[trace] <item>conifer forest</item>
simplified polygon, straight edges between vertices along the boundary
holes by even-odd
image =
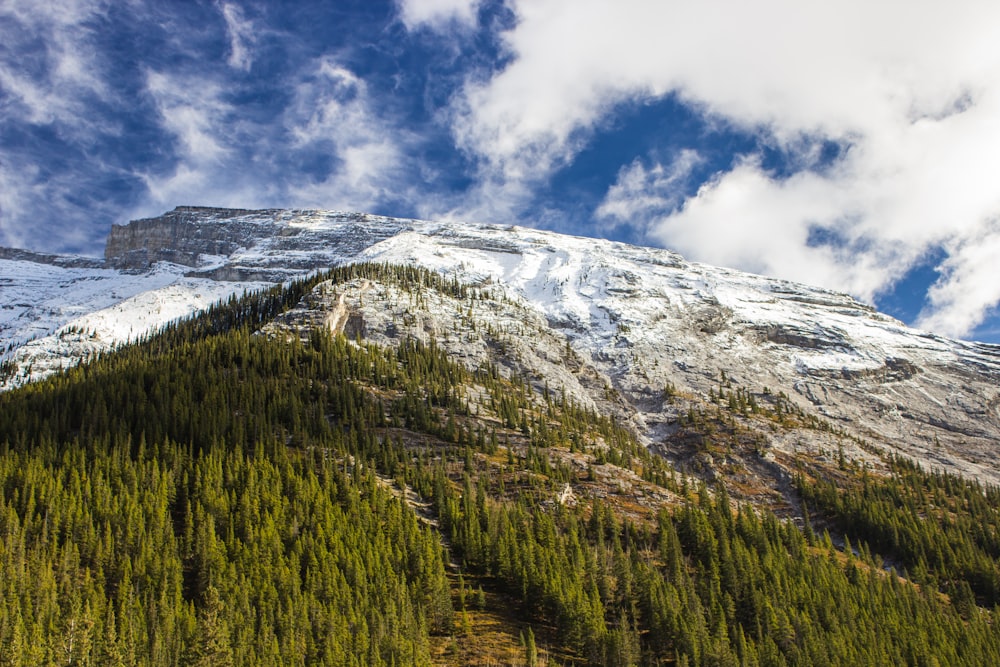
[[[438,291],[466,301],[480,298],[479,289],[412,267],[358,263],[270,291],[244,295],[51,378],[0,394],[0,665],[332,665],[381,666],[483,664],[740,666],[847,665],[1000,665],[1000,491],[892,458],[890,476],[844,461],[835,480],[819,475],[805,462],[791,484],[802,503],[799,521],[731,499],[724,483],[708,484],[679,473],[613,418],[582,407],[553,387],[539,391],[528,379],[504,374],[497,367],[465,368],[435,346],[408,339],[388,348],[316,328],[303,335],[278,335],[261,330],[321,281],[376,280],[416,293]],[[609,472],[638,480],[670,502],[624,507],[603,486]],[[495,642],[477,633],[487,617],[501,619]],[[565,488],[603,490],[560,501]],[[685,427],[712,437],[699,415]],[[730,409],[750,409],[731,393]]]

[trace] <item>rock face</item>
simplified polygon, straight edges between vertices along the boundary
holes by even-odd
[[[380,217],[375,225],[371,216],[355,213],[320,213],[313,211],[247,210],[194,207],[178,207],[160,217],[133,221],[124,226],[113,226],[106,246],[105,257],[107,265],[118,269],[145,270],[157,262],[170,262],[195,269],[189,275],[229,281],[248,280],[279,282],[302,272],[336,263],[402,230],[407,222]]]
[[[105,260],[109,266],[121,269],[144,270],[160,260],[191,267],[197,266],[200,255],[227,256],[239,249],[252,244],[255,239],[274,233],[278,227],[268,214],[275,215],[280,211],[256,211],[199,207],[178,207],[160,217],[133,221],[125,226],[113,226],[106,245]]]
[[[112,228],[104,268],[49,266],[29,285],[23,281],[39,258],[0,254],[0,278],[10,290],[23,290],[23,310],[0,311],[6,386],[51,372],[83,354],[141,334],[217,299],[342,263],[361,261],[422,266],[475,288],[479,297],[467,302],[429,291],[418,298],[376,281],[321,286],[271,326],[272,332],[324,327],[388,346],[410,337],[434,341],[472,369],[488,364],[528,379],[539,392],[555,391],[631,425],[646,444],[707,479],[719,474],[769,476],[779,488],[800,453],[820,458],[848,457],[878,466],[877,452],[899,452],[929,466],[1000,484],[1000,347],[956,341],[912,329],[843,294],[689,262],[672,252],[512,227],[394,219],[355,213],[312,211],[251,211],[181,207],[160,217]],[[687,439],[686,420],[720,414],[718,442],[711,453]],[[82,331],[87,345],[66,347]],[[747,411],[747,401],[763,411]]]

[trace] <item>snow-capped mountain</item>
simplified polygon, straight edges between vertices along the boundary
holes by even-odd
[[[739,414],[729,438],[750,437],[761,443],[750,457],[731,452],[706,462],[704,452],[681,463],[713,473],[728,467],[780,479],[799,453],[821,458],[848,457],[878,465],[874,452],[887,449],[904,453],[929,465],[998,484],[1000,473],[995,457],[1000,441],[1000,347],[952,340],[910,328],[843,294],[686,261],[673,252],[516,227],[396,219],[353,213],[279,210],[250,211],[181,207],[161,217],[112,228],[104,262],[10,251],[0,254],[0,340],[7,387],[46,375],[91,353],[129,340],[229,295],[292,279],[323,267],[361,261],[421,265],[479,289],[481,297],[469,304],[435,292],[416,297],[367,280],[336,286],[324,284],[272,327],[328,326],[387,345],[408,336],[432,338],[471,367],[497,362],[505,373],[523,373],[540,390],[563,391],[581,403],[626,419],[649,446],[680,461],[675,444],[684,442],[686,415],[717,409],[735,396],[798,415],[792,422]]]

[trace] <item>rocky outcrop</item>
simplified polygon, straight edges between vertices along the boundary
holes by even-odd
[[[763,339],[779,345],[811,349],[834,349],[847,347],[847,343],[839,333],[833,330],[825,330],[818,327],[811,329],[786,325],[771,325],[759,328]],[[802,299],[794,299],[798,302]]]
[[[256,240],[277,232],[274,216],[278,211],[259,211],[182,206],[156,218],[135,220],[124,226],[113,225],[106,245],[105,258],[108,265],[118,269],[144,270],[157,261],[165,261],[195,268],[201,255],[230,255],[240,248],[252,246]]]
[[[187,206],[177,208],[159,217],[136,220],[122,226],[113,226],[106,247],[105,256],[108,266],[141,272],[160,260],[199,269],[189,275],[227,281],[247,280],[281,282],[303,272],[332,265],[406,229],[406,221],[381,218],[355,213],[322,213],[307,211],[225,209]],[[206,268],[201,265],[214,260],[223,262]]]

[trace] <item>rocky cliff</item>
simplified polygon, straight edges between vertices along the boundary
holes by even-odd
[[[145,270],[156,262],[169,262],[192,268],[189,274],[220,280],[250,280],[278,282],[295,274],[335,263],[399,232],[406,227],[406,221],[378,218],[378,224],[371,224],[375,218],[360,213],[327,213],[318,216],[316,211],[250,210],[197,207],[178,207],[162,216],[134,221],[122,226],[113,226],[106,245],[105,258],[107,265],[118,269]]]
[[[135,220],[126,225],[113,225],[106,245],[105,258],[108,265],[118,269],[145,270],[159,260],[191,267],[198,266],[200,256],[227,256],[239,249],[252,244],[254,240],[274,233],[278,228],[271,217],[280,211],[257,211],[183,206],[155,218]]]

